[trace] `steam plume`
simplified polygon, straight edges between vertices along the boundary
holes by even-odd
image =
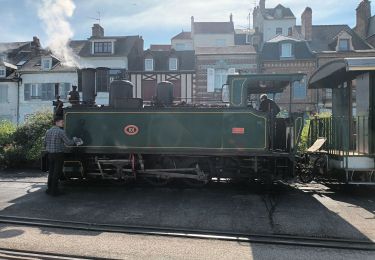
[[[74,53],[68,44],[70,40],[74,34],[72,30],[68,21],[68,18],[72,17],[75,7],[73,0],[42,0],[42,3],[39,9],[38,14],[39,18],[43,21],[46,33],[48,37],[47,46],[51,49],[52,53],[60,59],[64,65],[71,66],[75,66],[79,67],[78,57]]]

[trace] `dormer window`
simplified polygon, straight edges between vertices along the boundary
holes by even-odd
[[[350,44],[349,39],[339,39],[338,46],[338,50],[341,51],[349,51],[350,49]]]
[[[345,52],[354,50],[352,42],[352,35],[350,35],[347,31],[343,30],[343,32],[342,30],[330,45],[333,49],[334,47],[336,51],[341,52]]]
[[[177,58],[169,58],[169,70],[174,71],[176,71],[177,70],[178,62]]]
[[[275,12],[275,17],[278,18],[282,18],[282,9],[281,8],[277,8]]]
[[[149,58],[147,59],[145,59],[145,65],[144,63],[145,67],[145,71],[153,71],[154,69],[154,63],[153,59]]]
[[[112,53],[113,48],[112,47],[113,42],[94,42],[94,54],[103,53]]]
[[[292,56],[292,44],[290,43],[282,43],[281,46],[281,53],[280,57],[283,58],[291,58]]]
[[[51,70],[52,66],[52,58],[50,57],[43,57],[41,60],[41,69],[44,70]]]

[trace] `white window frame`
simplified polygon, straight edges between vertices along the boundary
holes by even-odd
[[[169,59],[169,70],[172,71],[177,71],[178,69],[178,59],[174,57],[170,58]]]
[[[41,61],[41,69],[44,70],[51,70],[52,66],[52,58],[42,58]],[[49,67],[45,66],[47,63],[48,61],[48,66]]]
[[[341,51],[350,51],[350,39],[346,38],[339,38],[338,41],[338,50]],[[347,42],[347,46],[346,46],[347,48],[345,49],[341,48],[341,44],[339,44],[343,41]]]
[[[302,100],[306,99],[307,95],[307,91],[306,80],[305,77],[303,80],[299,81],[297,81],[293,82],[292,87],[292,95],[294,100]],[[295,94],[300,91],[301,91],[301,88],[304,92],[303,95],[300,96]]]
[[[98,55],[102,54],[105,55],[105,54],[109,55],[107,54],[114,54],[115,50],[115,40],[111,39],[112,40],[105,39],[107,40],[96,40],[92,41],[91,48],[91,54],[100,54]],[[95,49],[95,43],[111,43],[111,52],[96,52]]]
[[[1,68],[0,66],[0,78],[5,78],[6,76],[6,68],[2,66]]]
[[[215,91],[223,89],[222,88],[223,84],[226,84],[227,79],[229,72],[227,69],[215,69],[214,82],[214,89]]]
[[[282,43],[281,46],[281,53],[280,57],[283,58],[289,58],[293,57],[292,50],[292,43]],[[288,49],[284,49],[284,47],[288,47]]]
[[[40,89],[39,84],[30,84],[30,96],[31,100],[36,99],[37,96],[39,100],[40,96]]]
[[[154,59],[150,58],[146,58],[144,61],[145,72],[146,71],[153,71],[154,69]]]

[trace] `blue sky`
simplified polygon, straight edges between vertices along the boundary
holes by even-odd
[[[140,35],[144,37],[146,49],[151,44],[170,44],[170,38],[182,31],[190,31],[190,17],[194,16],[196,21],[228,21],[230,13],[233,13],[235,27],[243,28],[248,26],[247,14],[254,6],[254,0],[165,0],[161,1],[153,0],[58,0],[62,1],[72,1],[75,7],[72,16],[68,18],[73,34],[73,39],[85,39],[90,37],[92,23],[97,22],[93,18],[98,17],[98,11],[100,12],[101,22],[107,36],[128,35]],[[0,0],[0,42],[19,41],[30,41],[34,35],[39,37],[44,47],[48,42],[45,26],[37,14],[43,3],[57,0]],[[291,8],[297,18],[297,24],[300,24],[300,16],[305,7],[309,5],[313,10],[313,24],[347,24],[352,27],[355,25],[355,9],[361,0],[266,0],[266,8],[274,7],[279,3],[287,7]],[[374,7],[371,12],[374,13]]]

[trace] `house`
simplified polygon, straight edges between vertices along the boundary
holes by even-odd
[[[18,102],[20,90],[21,79],[17,70],[20,68],[28,61],[40,44],[38,39],[34,36],[33,41],[25,42],[16,42],[0,43],[0,120],[8,120],[16,124],[19,124],[19,111]]]
[[[257,71],[257,61],[255,49],[250,45],[236,45],[236,33],[234,27],[233,17],[231,14],[228,22],[197,22],[192,15],[191,20],[191,32],[182,32],[178,34],[171,39],[172,48],[176,50],[195,50],[195,64],[196,78],[194,88],[192,92],[193,98],[193,102],[198,103],[207,103],[221,101],[221,92],[222,85],[226,83],[227,75],[242,72],[253,73]]]
[[[288,36],[292,36],[293,32],[293,28],[296,24],[296,18],[290,8],[287,8],[280,4],[273,8],[265,8],[265,0],[260,0],[258,5],[253,11],[253,25],[255,32],[256,32],[261,34],[261,42],[265,42],[273,38],[278,35]]]
[[[277,94],[274,98],[281,109],[285,111],[289,110],[289,101],[291,96],[292,105],[291,106],[292,112],[305,112],[316,111],[317,98],[315,90],[307,90],[307,81],[308,79],[316,68],[316,54],[311,50],[307,41],[289,36],[279,35],[264,43],[259,58],[260,68],[260,72],[269,74],[274,73],[288,73],[295,72],[306,74],[306,77],[300,82],[294,82],[292,88],[287,88],[283,93]]]
[[[227,76],[231,74],[242,73],[255,73],[258,71],[257,58],[257,54],[253,46],[249,45],[244,45],[242,46],[212,47],[200,47],[196,48],[196,87],[193,92],[196,102],[203,103],[210,103],[210,101],[221,101],[221,92],[223,84],[226,84]]]
[[[77,69],[74,67],[70,67],[65,65],[48,50],[39,49],[39,51],[18,70],[19,75],[22,79],[22,83],[20,87],[19,96],[19,121],[22,123],[32,114],[38,111],[47,110],[53,111],[53,102],[58,95],[63,102],[67,103],[67,96],[73,85],[78,85]]]
[[[105,68],[97,71],[96,76],[96,90],[97,94],[96,101],[99,104],[108,104],[108,97],[109,99],[108,89],[110,81],[119,76],[125,78],[128,71],[138,71],[142,69],[143,45],[143,39],[139,36],[105,36],[103,27],[98,24],[94,24],[92,28],[92,36],[87,40],[70,41],[70,46],[75,54],[77,55],[79,63],[82,68]],[[81,91],[81,84],[79,84],[79,91]]]
[[[153,101],[152,100],[155,95],[157,82],[168,81],[174,83],[174,93],[175,101],[184,101],[188,103],[192,102],[193,90],[195,87],[195,54],[193,50],[188,50],[178,51],[169,47],[157,45],[151,45],[149,49],[145,51],[142,59],[143,63],[142,70],[134,71],[129,71],[129,79],[136,85],[135,96],[142,99],[147,102]]]
[[[182,32],[178,34],[171,39],[171,44],[172,48],[178,51],[190,50],[194,50],[193,38],[192,37],[191,32],[186,32],[182,31]]]
[[[357,33],[359,27],[357,25],[356,30],[352,29],[347,25],[312,25],[312,12],[311,8],[306,8],[301,17],[302,26],[296,26],[294,30],[294,36],[304,40],[308,43],[310,50],[316,53],[317,63],[317,68],[322,66],[330,61],[344,58],[369,57],[375,57],[375,50],[366,40],[360,37]],[[332,96],[331,89],[322,89],[317,92],[318,106],[318,111],[330,111],[331,107]],[[355,85],[353,85],[353,91],[355,91]]]

